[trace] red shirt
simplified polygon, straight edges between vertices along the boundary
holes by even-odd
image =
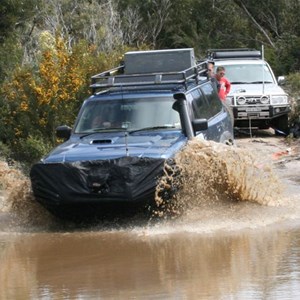
[[[220,79],[220,80],[217,79],[219,86],[219,96],[222,101],[225,101],[227,95],[230,91],[231,85],[229,81],[224,77],[223,77],[221,78]]]

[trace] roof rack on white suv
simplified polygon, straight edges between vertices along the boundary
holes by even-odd
[[[262,54],[261,51],[255,49],[245,48],[233,48],[231,49],[208,49],[207,51],[207,55],[208,59],[212,60],[221,59],[230,59],[228,58],[237,59],[245,58],[249,59],[253,58],[260,59],[262,58]]]

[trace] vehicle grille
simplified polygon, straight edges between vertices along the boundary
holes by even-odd
[[[260,104],[265,105],[270,103],[269,97],[267,96],[237,96],[236,99],[236,104],[239,105],[256,105]]]

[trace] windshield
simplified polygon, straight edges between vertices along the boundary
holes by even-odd
[[[158,98],[154,98],[149,98],[128,99],[110,100],[96,100],[88,102],[84,107],[81,113],[75,129],[75,133],[88,133],[112,130],[139,130],[145,128],[163,127],[170,128],[181,128],[179,114],[171,108],[175,100],[170,97]]]
[[[248,84],[253,83],[263,83],[261,82],[270,83],[274,83],[274,80],[268,66],[265,64],[235,64],[233,65],[227,65],[225,66],[226,72],[226,77],[232,84],[237,83],[243,83]]]

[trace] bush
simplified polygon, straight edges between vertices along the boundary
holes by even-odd
[[[290,116],[290,122],[292,126],[296,123],[300,123],[300,73],[292,73],[287,76],[286,81],[286,89],[290,96],[291,101],[292,109]]]
[[[34,162],[57,144],[55,132],[56,127],[62,124],[73,125],[82,102],[89,94],[90,76],[116,66],[120,61],[124,52],[129,49],[122,48],[111,53],[97,53],[95,46],[82,42],[74,46],[71,52],[66,48],[65,43],[61,38],[57,38],[54,49],[47,49],[40,53],[40,60],[33,65],[26,65],[16,68],[12,76],[3,83],[0,87],[0,140],[11,148],[12,158],[26,164]]]
[[[4,144],[5,143],[0,142],[0,156],[1,160],[3,158],[7,158],[11,156],[11,151],[8,145]]]
[[[20,139],[16,142],[12,148],[12,155],[13,159],[17,160],[29,165],[37,161],[44,155],[52,148],[52,146],[49,142],[45,142],[44,138],[34,136],[30,136],[24,139]]]

